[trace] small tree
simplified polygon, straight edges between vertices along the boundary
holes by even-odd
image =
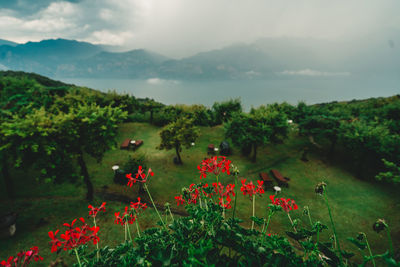
[[[153,122],[153,120],[154,112],[155,112],[159,111],[164,105],[161,103],[154,101],[156,100],[151,99],[147,99],[143,104],[142,102],[142,109],[144,112],[149,111],[150,113],[150,124],[154,123]]]
[[[242,112],[242,107],[240,99],[231,99],[231,100],[223,102],[216,102],[214,103],[212,108],[215,114],[216,123],[219,124],[226,122],[231,119],[234,114]]]
[[[385,160],[387,159],[382,159],[383,162],[385,166],[388,170],[385,172],[380,172],[375,178],[380,181],[383,180],[390,182],[394,184],[399,184],[400,182],[400,165],[396,165],[395,163]]]
[[[161,150],[164,149],[166,150],[175,149],[177,157],[178,164],[182,164],[182,160],[180,156],[180,152],[182,151],[182,145],[186,148],[190,147],[192,142],[196,142],[195,141],[199,135],[199,131],[197,127],[193,126],[193,120],[185,117],[182,117],[171,123],[165,126],[160,133],[161,143],[157,148]]]
[[[84,152],[98,160],[100,163],[106,151],[115,145],[115,139],[117,132],[118,123],[122,121],[126,116],[127,113],[118,108],[113,108],[109,106],[103,108],[95,105],[82,105],[77,108],[72,108],[69,113],[65,114],[63,123],[59,126],[63,134],[59,136],[59,143],[64,147],[65,151],[75,157],[80,168],[82,176],[87,187],[87,200],[93,200],[93,185],[90,179],[87,167],[84,158]]]
[[[257,109],[252,109],[250,114],[241,113],[233,116],[226,126],[226,132],[225,134],[227,138],[231,138],[234,144],[242,148],[242,150],[247,148],[250,146],[253,150],[252,160],[256,162],[257,150],[258,147],[269,143],[279,143],[287,136],[288,130],[287,118],[284,113],[281,113],[269,106],[262,106]]]

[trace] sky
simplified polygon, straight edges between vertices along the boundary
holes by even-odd
[[[344,41],[368,35],[400,32],[400,0],[240,0],[70,0],[66,1],[52,0],[0,0],[0,38],[20,43],[53,38],[71,39],[121,47],[126,50],[144,48],[172,57],[179,58],[237,43],[249,43],[261,38],[270,37],[292,37],[324,39]]]

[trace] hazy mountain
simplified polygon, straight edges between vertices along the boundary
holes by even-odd
[[[13,47],[6,45],[0,46],[0,63],[8,68],[14,70],[21,70],[29,72],[34,72],[45,75],[54,76],[55,72],[59,65],[77,61],[91,56],[102,51],[100,47],[88,43],[62,39],[52,39],[50,40],[44,40],[40,42],[29,42],[25,44],[20,44]]]
[[[56,75],[58,76],[71,77],[102,77],[125,78],[142,78],[157,77],[158,73],[158,68],[164,61],[168,60],[168,58],[159,54],[141,49],[124,52],[117,53],[102,51],[90,57],[66,64],[59,65]]]
[[[10,41],[2,39],[0,39],[0,46],[3,45],[14,46],[18,45],[17,43]]]
[[[0,44],[0,69],[20,70],[34,72],[52,77],[76,77],[83,78],[87,77],[148,79],[157,77],[168,79],[261,79],[271,78],[288,79],[294,77],[313,78],[321,76],[378,75],[400,75],[400,41],[395,32],[390,36],[367,36],[356,41],[339,42],[306,38],[264,38],[252,43],[232,45],[221,49],[203,52],[196,55],[178,60],[171,59],[156,53],[141,49],[124,52],[114,52],[118,49],[114,46],[111,52],[104,46],[64,39],[46,40],[39,42],[30,42],[13,46]]]

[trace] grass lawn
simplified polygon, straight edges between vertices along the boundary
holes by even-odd
[[[283,188],[279,196],[294,199],[299,206],[299,210],[292,212],[292,218],[299,218],[304,225],[309,224],[307,217],[302,214],[302,207],[309,205],[313,221],[319,220],[330,227],[328,213],[322,198],[314,193],[314,186],[322,180],[328,184],[327,192],[341,244],[346,250],[357,251],[345,238],[354,237],[361,231],[367,234],[373,252],[384,252],[387,248],[385,233],[378,234],[372,231],[372,224],[378,218],[384,218],[392,228],[392,238],[398,250],[400,243],[400,213],[394,212],[400,208],[400,196],[396,193],[397,188],[359,180],[340,166],[326,163],[315,153],[310,153],[308,163],[300,160],[303,146],[308,145],[307,140],[292,134],[285,144],[267,146],[259,150],[255,164],[235,150],[229,159],[240,168],[240,176],[255,182],[258,178],[258,173],[275,168],[291,179],[289,188]],[[144,123],[126,123],[121,126],[117,140],[119,144],[126,138],[143,139],[144,143],[136,152],[117,149],[107,152],[102,162],[98,163],[92,158],[86,158],[91,177],[95,186],[96,196],[92,204],[101,204],[103,190],[136,198],[138,189],[113,184],[113,172],[110,167],[115,164],[123,164],[129,155],[140,154],[145,155],[147,166],[152,168],[155,174],[150,180],[148,185],[151,193],[156,202],[162,204],[168,202],[176,206],[174,196],[180,194],[181,188],[200,181],[197,166],[207,155],[207,144],[212,143],[218,145],[223,140],[224,130],[222,126],[201,128],[201,134],[194,147],[183,150],[181,154],[184,165],[178,166],[173,164],[174,151],[161,151],[156,149],[160,141],[159,133],[160,128]],[[46,266],[58,256],[50,254],[48,231],[58,229],[65,222],[71,222],[74,218],[83,217],[87,218],[87,201],[83,200],[85,195],[85,185],[81,182],[60,185],[37,183],[34,177],[28,173],[15,172],[15,181],[19,196],[13,201],[5,199],[4,185],[0,181],[0,207],[2,212],[13,210],[18,212],[17,233],[14,238],[0,240],[0,260],[35,245],[39,246],[40,253],[45,259],[41,265]],[[124,203],[108,201],[105,214],[100,216],[97,224],[101,227],[100,246],[104,244],[116,244],[123,241],[123,228],[114,224],[114,212],[123,210]],[[270,233],[283,233],[291,227],[289,221],[285,213],[278,213],[272,219],[269,229]],[[238,215],[245,220],[244,225],[250,226],[251,202],[240,194],[238,200]],[[256,215],[263,218],[266,213],[266,205],[270,202],[268,196],[273,191],[269,191],[261,198],[256,198]],[[153,226],[157,218],[153,209],[148,209],[142,216],[139,222],[142,228]],[[60,256],[70,263],[75,260],[64,251]],[[233,183],[233,178],[221,175],[220,181]],[[322,236],[327,240],[332,233],[329,228]],[[212,183],[215,179],[209,175],[207,182]]]

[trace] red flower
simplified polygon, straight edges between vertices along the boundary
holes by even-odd
[[[243,194],[243,195],[247,195],[251,198],[253,195],[257,194],[261,195],[265,193],[265,192],[262,186],[263,186],[263,181],[256,181],[258,182],[258,186],[256,187],[250,180],[250,182],[246,184],[246,179],[244,179],[241,181],[242,185],[241,190]]]
[[[95,218],[96,217],[98,212],[101,211],[105,212],[105,208],[106,202],[104,202],[97,208],[96,208],[89,204],[88,206],[89,210],[90,208],[89,215]]]
[[[147,175],[146,175],[144,170],[143,170],[142,166],[139,166],[138,171],[135,175],[135,179],[134,176],[133,178],[131,172],[130,174],[126,174],[126,178],[129,180],[127,184],[130,187],[132,187],[133,183],[139,182],[143,183],[147,182],[149,175],[152,176],[154,176],[154,174],[150,167],[148,170]]]
[[[264,181],[257,180],[258,185],[256,191],[259,195],[260,193],[260,195],[265,193],[263,186]]]
[[[233,184],[229,184],[225,187],[220,183],[213,183],[213,188],[214,186],[215,193],[219,195],[218,200],[219,198],[219,205],[224,208],[229,209],[231,208],[230,201],[231,203],[231,199],[230,195],[235,196],[234,189],[235,185]],[[225,197],[225,201],[224,199]]]
[[[288,199],[282,198],[278,199],[277,197],[275,200],[274,196],[275,197],[274,195],[270,195],[270,198],[272,202],[272,204],[281,206],[282,208],[285,212],[289,212],[291,210],[296,210],[298,209],[298,205],[295,202],[295,201],[289,198]]]
[[[140,209],[143,211],[147,208],[147,204],[145,203],[141,203],[141,199],[142,198],[138,197],[138,201],[135,203],[131,202],[131,203],[130,207],[134,209],[137,214],[138,214]]]
[[[185,202],[185,201],[182,197],[182,195],[178,196],[175,196],[175,200],[177,201],[177,205],[178,207],[181,203],[182,206]]]
[[[16,257],[10,256],[7,260],[7,261],[4,260],[0,262],[0,266],[12,267],[13,266],[28,266],[32,259],[36,262],[40,260],[42,261],[44,259],[38,253],[39,250],[37,246],[33,246],[35,247],[30,248],[30,250],[24,251],[19,252]]]
[[[54,233],[51,231],[48,233],[50,238],[52,239],[50,243],[52,246],[51,252],[54,252],[58,250],[58,247],[63,247],[64,250],[68,250],[73,249],[87,243],[87,242],[92,241],[95,245],[99,240],[99,236],[98,238],[97,234],[99,230],[99,227],[90,227],[86,224],[84,219],[80,217],[81,227],[74,227],[78,219],[74,219],[71,224],[65,223],[62,225],[68,228],[64,233],[60,235],[61,241],[56,236],[59,230]]]
[[[229,176],[230,174],[230,167],[231,161],[226,159],[226,157],[222,156],[216,156],[203,160],[199,166],[197,167],[200,173],[200,179],[205,178],[207,177],[207,173],[213,173],[218,176],[220,172],[224,173],[225,171]]]
[[[114,223],[117,224],[123,224],[123,222],[122,217],[119,216],[120,212],[115,212],[115,214],[114,214],[116,218],[115,219]]]
[[[60,231],[58,230],[57,229],[54,233],[51,231],[48,232],[48,234],[51,239],[50,243],[52,246],[51,251],[52,253],[58,250],[59,249],[57,248],[62,246],[62,244],[58,238],[56,237],[58,232]]]
[[[116,218],[114,222],[115,224],[119,224],[122,226],[126,225],[124,224],[126,223],[133,224],[133,223],[136,219],[136,215],[132,214],[132,212],[130,212],[128,206],[126,206],[124,212],[121,217],[119,216],[120,212],[115,213],[115,216]]]
[[[223,197],[220,197],[219,200],[219,205],[222,207],[226,209],[230,209],[231,207],[230,202],[231,204],[231,197],[228,195],[227,194],[225,201]]]

